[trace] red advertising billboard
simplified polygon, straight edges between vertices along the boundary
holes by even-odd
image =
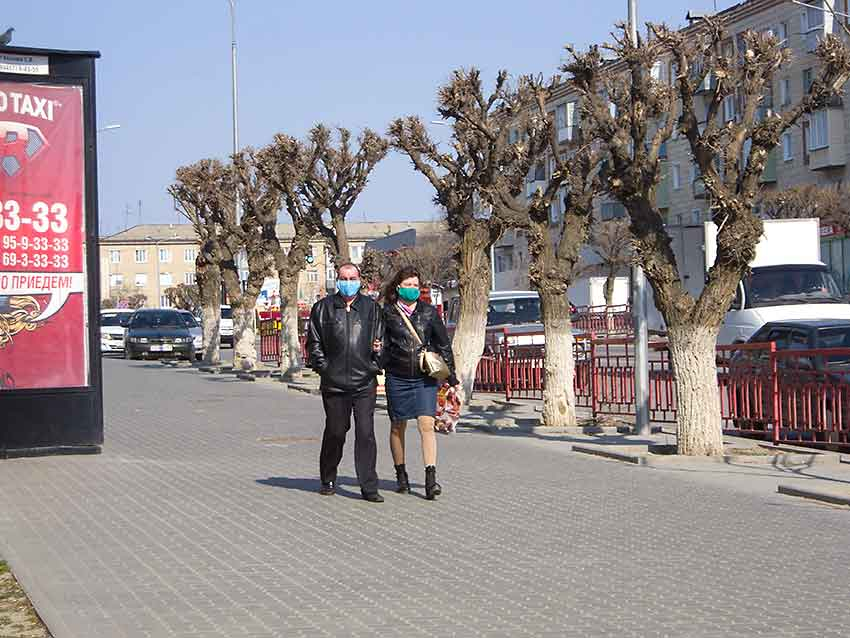
[[[38,83],[0,82],[0,389],[81,387],[89,385],[87,340],[84,181],[83,97],[81,87]]]

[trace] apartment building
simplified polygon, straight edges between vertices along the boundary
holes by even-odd
[[[117,297],[138,293],[145,295],[147,307],[167,307],[169,303],[164,290],[178,284],[194,284],[198,241],[190,224],[146,224],[134,226],[123,231],[100,239],[101,281],[101,298]],[[335,286],[335,272],[332,259],[323,241],[317,237],[311,244],[304,268],[300,274],[298,292],[300,302],[309,304]],[[440,222],[355,222],[347,224],[352,260],[356,264],[362,260],[367,242],[411,229],[417,230],[417,237],[428,237],[445,231]],[[286,251],[294,233],[292,224],[278,224],[277,234]]]
[[[818,73],[818,60],[813,53],[820,38],[829,33],[844,36],[843,26],[848,24],[848,0],[812,0],[807,7],[784,0],[747,0],[721,12],[728,33],[727,54],[743,55],[743,34],[748,30],[773,33],[791,52],[791,62],[775,75],[773,84],[765,94],[760,115],[781,111],[800,100]],[[850,151],[850,111],[844,98],[805,118],[782,137],[781,144],[771,152],[762,180],[763,189],[783,189],[799,184],[839,185],[847,180]],[[657,204],[664,214],[670,231],[710,219],[710,202],[691,156],[688,141],[674,134],[662,151],[662,180],[657,189]],[[497,288],[526,288],[528,284],[528,249],[522,231],[506,233],[494,249]],[[579,126],[579,104],[577,95],[568,84],[562,84],[554,93],[549,104],[559,140],[565,143],[572,139]],[[831,228],[822,229],[822,260],[831,267],[845,291],[850,290],[850,239],[833,233]],[[603,197],[595,205],[598,220],[608,220],[625,216],[625,210],[619,202]],[[528,174],[526,196],[543,186],[553,167],[543,162]],[[733,95],[725,99],[720,115],[726,122],[740,116],[741,102]],[[673,75],[673,62],[659,62],[653,70],[655,79],[670,82]],[[554,232],[561,220],[561,197],[553,204],[550,216]],[[668,22],[675,23],[685,16],[670,14]],[[703,83],[706,93],[711,87],[712,77]],[[829,4],[840,14],[834,18],[828,9]],[[587,261],[594,262],[588,250]]]

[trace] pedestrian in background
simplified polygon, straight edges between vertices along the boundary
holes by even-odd
[[[372,299],[360,293],[361,284],[359,268],[350,262],[337,267],[337,293],[317,301],[312,308],[307,333],[307,348],[311,368],[320,375],[322,397],[326,419],[320,455],[321,494],[329,496],[335,494],[338,466],[342,457],[347,432],[350,428],[353,413],[355,425],[355,467],[363,498],[371,502],[383,502],[383,497],[379,494],[376,467],[377,448],[374,430],[374,415],[376,400],[376,377],[380,369],[379,362],[383,329],[380,306]]]
[[[448,383],[452,386],[459,385],[455,375],[453,354],[445,326],[435,307],[420,300],[420,275],[414,267],[403,267],[398,271],[385,289],[383,314],[384,332],[383,365],[386,375],[385,384],[389,413],[391,421],[390,444],[397,477],[398,492],[411,492],[405,461],[405,434],[408,420],[415,419],[420,433],[425,474],[426,499],[432,500],[441,493],[441,486],[436,480],[437,447],[435,429],[435,419],[439,381],[423,371],[421,357],[423,350],[439,354],[448,368]]]

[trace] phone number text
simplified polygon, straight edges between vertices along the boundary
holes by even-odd
[[[3,253],[0,259],[0,265],[7,267],[16,267],[42,269],[53,268],[67,268],[69,265],[69,256],[57,254],[51,255],[42,253],[30,254]]]
[[[12,200],[0,201],[0,230],[16,231],[25,226],[30,226],[35,233],[49,233],[61,234],[67,232],[69,225],[67,217],[68,213],[67,206],[62,202],[49,203],[41,201],[35,202],[28,211],[21,208],[19,202]]]
[[[32,237],[24,236],[4,235],[0,241],[3,250],[40,251],[68,252],[70,247],[68,238],[53,238],[40,236]]]

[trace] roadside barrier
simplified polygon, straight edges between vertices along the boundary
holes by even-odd
[[[850,347],[819,350],[777,350],[775,343],[723,345],[717,348],[717,379],[722,421],[725,432],[765,438],[777,443],[790,443],[813,446],[850,447]],[[634,346],[632,338],[597,338],[591,334],[574,340],[576,406],[590,408],[593,415],[633,416],[635,412]],[[504,393],[506,399],[542,399],[545,387],[544,372],[545,345],[506,345],[486,354],[479,364],[475,386],[476,391]],[[677,406],[674,373],[666,340],[656,340],[649,343],[649,410],[652,421],[675,423]]]

